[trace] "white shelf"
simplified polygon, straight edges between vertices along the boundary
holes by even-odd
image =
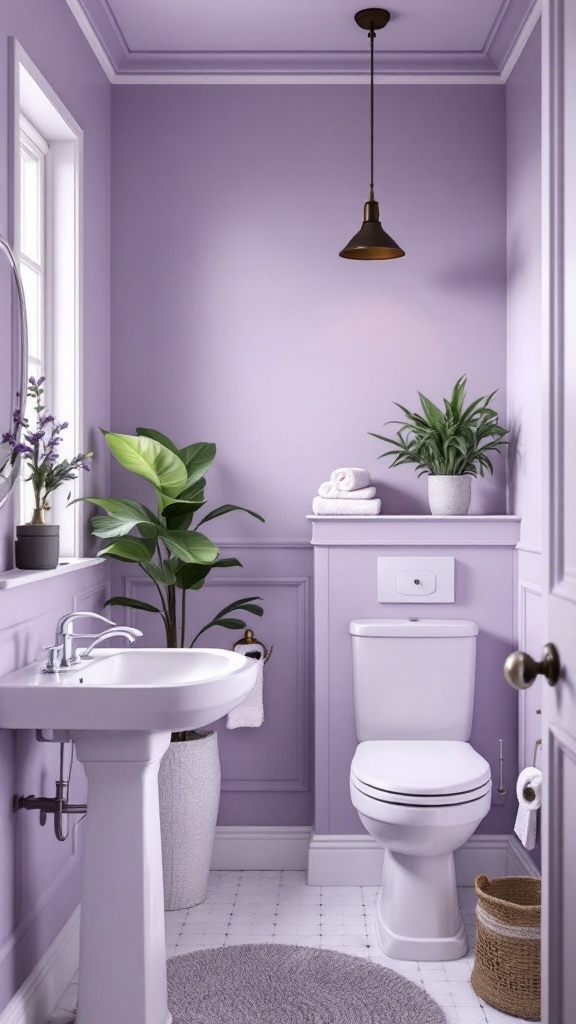
[[[312,528],[312,546],[361,546],[384,547],[388,546],[441,547],[515,546],[519,540],[521,518],[517,516],[499,515],[434,516],[430,515],[370,516],[343,515],[339,516],[324,516],[308,515]]]
[[[26,570],[14,568],[0,573],[0,590],[13,588],[32,583],[40,582],[44,580],[64,575],[68,573],[104,564],[104,560],[98,557],[86,558],[71,557],[62,559],[56,568],[48,570]]]

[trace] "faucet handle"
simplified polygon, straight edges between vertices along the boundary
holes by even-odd
[[[43,650],[48,652],[48,657],[43,672],[51,674],[57,673],[60,666],[60,661],[63,651],[63,644],[57,645],[44,645]]]

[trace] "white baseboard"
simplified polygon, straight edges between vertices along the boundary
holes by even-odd
[[[357,835],[323,835],[313,834],[310,843],[308,866],[308,885],[329,885],[348,886],[363,885],[372,886],[380,885],[382,872],[383,851],[371,837],[365,833]]]
[[[219,826],[216,830],[211,866],[212,870],[306,870],[308,863],[308,852],[310,843],[311,829],[307,826],[280,827],[258,826]]]
[[[360,885],[373,886],[380,885],[382,868],[382,851],[371,837],[365,834],[358,835],[312,835],[308,863],[308,884],[349,886]],[[515,836],[476,834],[461,848],[455,854],[457,884],[465,886],[473,886],[475,877],[483,873],[490,877],[499,877],[507,875],[538,875],[537,869]]]
[[[80,908],[78,906],[21,987],[15,994],[0,1015],[0,1024],[46,1024],[77,970],[79,957],[79,938]]]

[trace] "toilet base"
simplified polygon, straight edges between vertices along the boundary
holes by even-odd
[[[457,933],[450,937],[439,938],[411,937],[395,934],[386,925],[382,918],[378,901],[375,907],[375,922],[378,945],[388,957],[399,960],[430,961],[447,961],[461,958],[466,954],[468,946],[464,927],[462,923]]]
[[[464,956],[467,951],[467,940],[458,905],[453,853],[436,856],[420,857],[393,852],[387,847],[384,858],[382,886],[375,908],[375,920],[378,943],[385,954],[394,959],[430,961],[451,960]]]

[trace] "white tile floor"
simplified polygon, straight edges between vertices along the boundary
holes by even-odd
[[[286,943],[333,949],[368,959],[391,968],[424,988],[444,1008],[447,1024],[526,1024],[522,1020],[504,1014],[482,1003],[469,984],[473,955],[475,895],[472,888],[459,888],[460,906],[468,934],[470,949],[466,957],[456,961],[442,962],[417,962],[392,960],[385,956],[377,945],[373,920],[373,907],[378,889],[371,887],[307,887],[304,871],[221,871],[211,873],[208,895],[205,903],[187,911],[171,912],[166,915],[167,957],[200,949],[246,943]],[[77,984],[74,980],[67,990],[50,1020],[50,1024],[71,1024],[75,1015]]]

